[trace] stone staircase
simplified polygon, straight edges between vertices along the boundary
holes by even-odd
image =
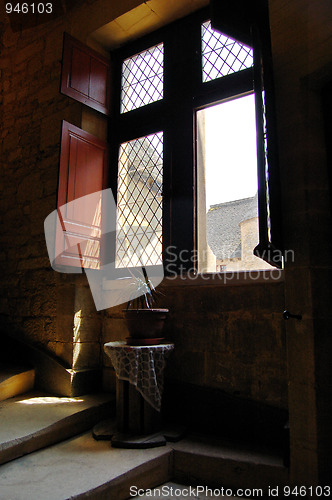
[[[34,370],[27,367],[14,367],[1,363],[0,375],[0,500],[62,500],[73,499],[124,500],[130,498],[131,486],[141,489],[149,489],[172,480],[183,484],[206,485],[213,487],[250,488],[262,488],[266,491],[268,487],[287,484],[289,470],[284,467],[282,458],[269,450],[228,441],[224,439],[197,434],[190,435],[176,443],[168,443],[164,446],[148,449],[126,449],[112,448],[109,441],[94,440],[91,429],[99,422],[115,418],[115,396],[111,394],[98,394],[79,396],[58,396],[33,389],[34,383]]]
[[[275,455],[269,450],[256,449],[197,434],[188,436],[177,443],[168,443],[164,446],[147,449],[126,449],[112,448],[109,441],[96,441],[92,435],[92,426],[103,420],[113,418],[115,411],[115,397],[110,394],[99,394],[74,397],[61,397],[34,391],[0,402],[0,483],[0,500],[60,500],[75,499],[122,500],[130,498],[130,485],[141,489],[152,488],[171,480],[187,484],[205,484],[216,487],[221,485],[234,488],[265,488],[269,486],[287,484],[288,472],[283,465],[281,457]]]
[[[101,421],[114,417],[115,409],[115,397],[111,394],[99,394],[76,397],[60,397],[36,391],[31,392],[0,402],[0,500],[56,500],[74,498],[123,499],[129,497],[129,485],[136,484],[144,488],[151,487],[166,481],[170,478],[172,455],[172,449],[166,446],[147,450],[128,450],[112,448],[109,441],[96,441],[92,435],[92,427]]]
[[[33,391],[23,395],[14,397],[0,403],[0,465],[79,434],[87,430],[100,421],[114,414],[114,397],[110,395],[89,395],[75,398],[59,397],[49,394]]]

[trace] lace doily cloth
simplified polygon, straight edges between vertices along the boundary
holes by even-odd
[[[129,381],[140,393],[149,404],[158,411],[160,411],[163,388],[164,370],[166,365],[166,361],[168,356],[174,348],[174,344],[166,344],[143,346],[129,346],[124,342],[119,341],[117,342],[109,342],[104,345],[104,349],[106,353],[110,358],[114,367],[118,379]]]

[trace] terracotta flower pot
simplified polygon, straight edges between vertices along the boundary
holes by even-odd
[[[126,321],[129,333],[132,338],[140,338],[145,339],[162,337],[162,332],[167,315],[169,311],[168,309],[129,309],[124,311]]]

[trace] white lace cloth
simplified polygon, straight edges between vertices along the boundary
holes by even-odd
[[[114,367],[118,379],[129,381],[140,393],[149,404],[158,411],[160,411],[163,388],[164,372],[166,361],[168,356],[174,348],[174,344],[166,344],[143,346],[129,346],[124,342],[119,341],[117,342],[109,342],[104,345],[104,349],[106,353],[110,358]]]

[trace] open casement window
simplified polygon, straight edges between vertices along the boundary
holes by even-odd
[[[275,115],[272,57],[269,26],[268,2],[264,0],[257,0],[250,2],[243,0],[232,2],[221,0],[211,0],[211,23],[213,28],[253,47],[254,63],[253,67],[256,119],[257,149],[258,197],[259,221],[259,243],[254,250],[254,254],[276,267],[283,267],[283,246],[281,228],[280,186],[278,167],[278,158]]]
[[[65,32],[64,38],[62,68],[61,92],[66,95],[104,114],[109,114],[110,78],[110,65],[108,60],[95,51],[83,44],[66,33]]]
[[[64,121],[62,128],[61,152],[58,191],[55,260],[55,266],[67,266],[78,268],[100,269],[102,257],[101,239],[103,222],[101,218],[102,208],[102,192],[107,186],[106,178],[107,172],[107,145],[101,140],[71,124]]]
[[[112,189],[117,195],[118,225],[118,238],[113,250],[115,266],[132,265],[142,257],[150,266],[160,261],[161,254],[166,274],[174,274],[195,269],[199,271],[200,239],[199,233],[201,193],[200,188],[200,157],[202,157],[199,113],[212,106],[251,95],[255,101],[254,112],[257,134],[257,147],[256,182],[258,174],[258,193],[253,197],[259,212],[256,243],[251,247],[261,262],[265,260],[274,267],[282,265],[280,226],[280,211],[278,205],[278,174],[273,122],[273,104],[271,96],[271,84],[268,34],[266,5],[260,12],[260,4],[248,14],[247,2],[228,2],[220,1],[212,2],[212,10],[202,10],[121,48],[112,53],[112,107],[110,119],[111,166],[118,165],[118,173],[111,176]],[[151,140],[152,136],[162,138],[159,148],[159,159]],[[214,271],[227,270],[221,261],[215,266]],[[268,64],[261,64],[266,59]]]
[[[249,12],[246,0],[234,3],[214,0],[211,10],[204,9],[111,52],[111,73],[94,61],[94,53],[69,39],[64,55],[63,76],[67,94],[85,104],[95,106],[96,101],[107,103],[110,95],[109,122],[109,147],[108,184],[104,183],[106,166],[105,157],[106,145],[88,140],[73,129],[66,132],[71,137],[66,139],[64,133],[59,188],[59,204],[100,190],[101,186],[111,188],[115,199],[115,212],[106,216],[116,218],[116,233],[105,239],[104,249],[108,261],[120,276],[128,267],[143,266],[153,268],[163,263],[165,273],[173,275],[194,270],[200,272],[200,265],[196,258],[199,253],[200,238],[199,233],[201,195],[205,181],[199,165],[201,156],[205,162],[201,142],[199,113],[213,106],[254,95],[256,120],[258,195],[254,197],[259,210],[259,238],[251,249],[257,256],[280,268],[282,262],[276,143],[273,123],[274,119],[268,25],[265,0],[257,0],[257,5]],[[105,90],[96,90],[95,83],[100,79],[107,83],[109,73],[112,77]],[[82,265],[82,252],[76,243],[76,265]],[[218,261],[213,272],[228,271],[223,262]],[[92,211],[85,222],[87,226],[94,226]],[[72,220],[73,214],[66,214],[66,220]],[[75,160],[77,154],[81,154],[81,160]],[[75,248],[75,239],[69,242]],[[98,159],[93,168],[95,154]],[[71,178],[75,178],[73,191]]]

